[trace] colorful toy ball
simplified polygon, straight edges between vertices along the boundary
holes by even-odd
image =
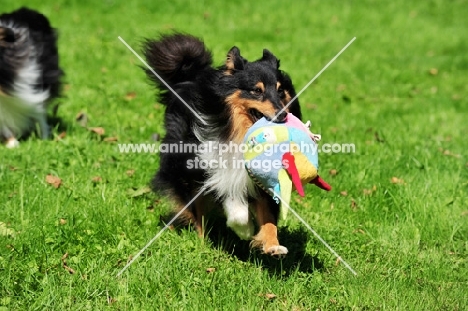
[[[299,195],[304,196],[304,184],[311,183],[327,191],[331,190],[331,186],[318,176],[318,155],[317,142],[321,139],[320,135],[314,134],[309,131],[310,122],[304,123],[292,114],[288,114],[285,123],[274,123],[263,118],[259,120],[249,129],[244,138],[244,142],[248,147],[244,155],[244,162],[249,175],[257,184],[274,198],[276,202],[280,204],[280,219],[286,219],[293,184]]]

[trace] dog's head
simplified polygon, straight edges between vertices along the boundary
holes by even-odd
[[[254,62],[250,62],[241,56],[240,51],[237,47],[233,47],[228,53],[225,65],[221,68],[224,70],[223,83],[226,88],[229,95],[224,98],[230,112],[231,133],[229,139],[239,142],[242,140],[246,132],[255,122],[263,117],[274,122],[284,122],[289,111],[300,118],[300,110],[298,100],[290,101],[296,96],[291,80],[288,75],[279,69],[280,61],[269,51],[264,48],[262,57]]]

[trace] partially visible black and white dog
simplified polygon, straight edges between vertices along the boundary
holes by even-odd
[[[11,148],[19,145],[18,138],[34,129],[37,122],[39,126],[41,137],[45,139],[50,135],[48,130],[46,104],[53,98],[58,97],[60,89],[60,79],[63,73],[59,66],[59,59],[57,45],[57,35],[55,29],[51,28],[50,24],[47,18],[39,12],[26,8],[22,8],[10,13],[0,15],[0,140],[6,141],[6,146]]]

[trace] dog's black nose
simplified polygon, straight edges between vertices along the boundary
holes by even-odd
[[[287,118],[287,112],[285,111],[281,111],[283,112],[277,112],[275,117],[273,118],[273,122],[279,123],[281,122],[285,122]]]

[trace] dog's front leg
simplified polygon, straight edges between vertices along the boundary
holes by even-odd
[[[258,248],[264,253],[277,257],[282,257],[288,253],[288,251],[286,247],[280,245],[277,236],[277,221],[278,215],[274,211],[276,206],[271,206],[275,204],[272,200],[262,197],[254,202],[255,208],[256,218],[259,228],[260,228],[258,234],[253,239],[251,246]]]
[[[249,211],[248,203],[233,197],[227,197],[223,203],[224,212],[227,218],[227,226],[231,228],[241,239],[245,240],[249,240],[252,238],[254,231],[254,227]]]

